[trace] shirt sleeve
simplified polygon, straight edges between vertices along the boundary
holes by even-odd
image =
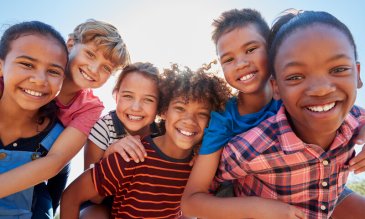
[[[72,103],[66,106],[57,101],[57,104],[60,109],[59,118],[65,126],[70,126],[76,128],[88,137],[91,129],[99,118],[104,108],[103,104],[96,95],[95,97],[91,90],[84,90],[77,96],[76,96]]]
[[[127,181],[131,179],[134,170],[133,166],[135,162],[125,162],[119,154],[114,153],[103,159],[100,162],[96,163],[94,168],[92,169],[92,173],[93,181],[96,191],[102,196],[115,195],[120,187]]]
[[[91,130],[88,138],[96,145],[103,150],[106,150],[109,145],[110,139],[110,132],[104,116],[104,117],[99,119],[95,124]]]
[[[244,159],[241,154],[242,148],[240,148],[240,144],[236,141],[234,142],[230,141],[223,149],[219,166],[217,171],[216,178],[215,180],[220,183],[222,182],[231,180],[241,178],[247,175],[246,170],[244,170],[244,163],[245,163]]]

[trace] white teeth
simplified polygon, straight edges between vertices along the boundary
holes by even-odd
[[[88,75],[82,71],[81,72],[82,76],[86,79],[90,81],[93,81],[93,79]]]
[[[325,112],[330,110],[335,106],[335,102],[332,103],[320,106],[314,106],[308,107],[309,110],[315,112]]]
[[[184,135],[189,136],[195,135],[195,132],[190,132],[178,129],[179,132]]]
[[[24,93],[25,92],[30,95],[38,97],[43,96],[43,93],[31,90],[27,89],[24,89]]]
[[[254,77],[255,74],[253,73],[246,75],[240,78],[239,80],[241,81],[245,81],[253,77]]]
[[[127,115],[130,120],[141,120],[144,118],[142,116],[128,115],[130,114]]]

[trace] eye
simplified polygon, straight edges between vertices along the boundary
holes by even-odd
[[[180,106],[175,106],[174,109],[179,112],[184,112],[185,111],[184,107]]]
[[[51,69],[47,71],[49,72],[49,73],[54,76],[63,76],[63,72],[56,70]]]
[[[249,54],[254,52],[257,48],[258,47],[254,47],[250,48],[246,50],[246,54]]]
[[[126,94],[121,96],[123,97],[121,98],[127,99],[131,99],[134,97],[132,95]]]
[[[112,73],[112,68],[109,68],[111,67],[104,65],[106,66],[103,66],[104,71],[110,74]]]
[[[144,101],[148,103],[154,103],[155,102],[154,99],[150,98],[145,98]]]
[[[202,112],[198,114],[199,117],[205,119],[209,119],[210,117],[209,112]]]
[[[287,77],[286,76],[285,80],[290,81],[297,81],[303,79],[303,76],[297,75],[291,75]]]
[[[233,61],[234,59],[230,57],[226,58],[225,57],[222,61],[222,64],[228,63]]]
[[[332,69],[331,68],[330,73],[341,73],[346,71],[352,68],[346,67],[337,67]]]
[[[95,57],[95,54],[92,52],[88,50],[86,52],[88,56],[88,57],[93,58]]]
[[[19,62],[19,64],[26,68],[32,68],[35,66],[33,64],[26,62]]]

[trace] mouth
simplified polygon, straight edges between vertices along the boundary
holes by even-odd
[[[90,81],[96,81],[94,79],[87,74],[81,69],[80,70],[81,75],[87,80]]]
[[[180,129],[177,128],[177,131],[181,134],[185,136],[189,137],[197,135],[197,132],[192,132]]]
[[[313,106],[305,107],[309,110],[313,112],[327,112],[334,108],[336,104],[336,102],[331,102],[333,103],[330,103],[322,105]]]
[[[41,97],[45,95],[46,94],[41,92],[28,89],[22,89],[23,91],[24,92],[29,95],[36,97]]]
[[[143,116],[139,116],[135,115],[127,114],[128,119],[134,121],[139,121],[143,119],[144,117]]]
[[[247,81],[254,77],[257,73],[258,72],[252,72],[243,76],[238,79],[240,81]]]

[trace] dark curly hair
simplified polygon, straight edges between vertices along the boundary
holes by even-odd
[[[159,108],[161,113],[166,112],[169,104],[174,98],[182,97],[188,101],[194,101],[203,102],[209,104],[211,111],[223,111],[227,101],[231,96],[231,90],[223,79],[219,77],[213,72],[208,72],[211,63],[195,71],[193,71],[187,67],[180,68],[177,64],[172,64],[169,69],[165,69],[161,75],[160,87],[161,93],[160,105]]]

